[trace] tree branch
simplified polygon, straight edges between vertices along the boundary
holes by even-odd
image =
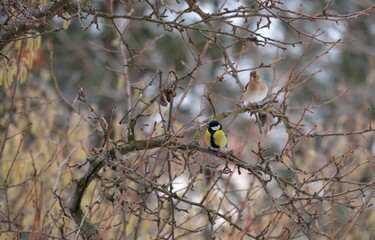
[[[48,26],[48,21],[61,12],[67,8],[72,12],[75,12],[77,5],[72,2],[73,1],[67,0],[62,0],[58,1],[53,1],[53,3],[41,10],[36,10],[33,12],[31,11],[27,14],[32,17],[21,20],[15,21],[9,28],[3,27],[1,31],[5,31],[0,38],[0,51],[9,43],[18,39],[22,37],[26,34],[31,30],[39,27],[40,23]]]

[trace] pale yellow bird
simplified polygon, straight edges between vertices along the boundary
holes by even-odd
[[[245,107],[246,106],[253,103],[257,103],[265,99],[268,93],[268,88],[266,84],[262,81],[259,75],[256,71],[252,71],[250,74],[250,78],[248,83],[245,87],[245,89],[244,93],[242,97]]]

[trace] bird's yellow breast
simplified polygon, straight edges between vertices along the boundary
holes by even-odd
[[[226,146],[227,144],[227,138],[223,130],[218,130],[212,133],[212,134],[207,130],[205,134],[205,141],[207,145],[216,148],[222,148]]]
[[[215,144],[219,146],[220,147],[225,147],[227,144],[227,139],[225,134],[223,130],[219,130],[214,132],[213,137]]]

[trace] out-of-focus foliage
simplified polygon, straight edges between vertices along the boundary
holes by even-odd
[[[0,238],[87,238],[91,236],[107,239],[132,238],[172,239],[257,238],[361,239],[374,237],[373,190],[375,138],[373,131],[375,94],[375,26],[373,1],[152,1],[16,1],[1,1],[0,19]],[[233,155],[217,154],[198,147],[205,147],[200,132],[212,118],[218,118],[224,125]],[[260,104],[244,107],[240,100],[251,70],[257,70],[271,90],[268,98]],[[82,193],[78,210],[71,206],[76,193]],[[95,230],[89,235],[91,223]]]

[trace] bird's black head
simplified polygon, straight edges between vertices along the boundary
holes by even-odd
[[[217,121],[216,120],[212,120],[209,124],[208,126],[209,130],[213,132],[216,131],[220,129],[222,129],[222,125]]]

